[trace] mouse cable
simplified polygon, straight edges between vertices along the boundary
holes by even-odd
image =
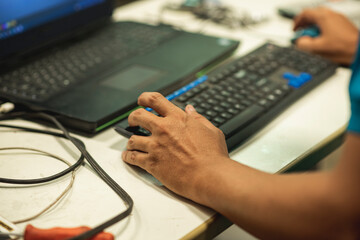
[[[80,140],[73,137],[70,134],[56,118],[50,115],[43,112],[33,112],[29,113],[19,112],[12,112],[0,116],[0,120],[14,119],[20,117],[41,118],[53,122],[63,133],[59,135],[63,136],[74,144],[74,145],[81,153],[96,172],[103,180],[124,202],[127,206],[127,209],[121,213],[105,222],[93,228],[92,229],[70,239],[71,240],[83,240],[88,239],[101,232],[105,229],[124,219],[130,215],[132,211],[134,203],[132,199],[127,192],[123,189],[106,173],[89,153],[86,149],[84,144]],[[12,126],[12,128],[16,128],[21,129],[26,131],[31,130],[27,128]],[[43,131],[32,129],[31,132]]]

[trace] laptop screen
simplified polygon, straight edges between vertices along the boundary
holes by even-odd
[[[92,23],[99,19],[110,15],[112,6],[111,1],[107,0],[51,0],[47,1],[43,0],[0,0],[0,47],[4,47],[7,51],[0,53],[0,58],[6,55],[31,48],[37,45],[75,29]],[[6,47],[2,45],[6,43]]]
[[[0,39],[4,39],[23,32],[35,27],[65,16],[103,2],[105,0],[53,0],[49,1],[39,0],[30,0],[14,0],[10,1],[6,0],[0,0]]]

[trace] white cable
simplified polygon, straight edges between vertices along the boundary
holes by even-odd
[[[11,111],[15,108],[15,105],[14,104],[10,102],[7,102],[0,105],[0,113],[7,113]]]

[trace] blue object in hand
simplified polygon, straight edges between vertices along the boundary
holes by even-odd
[[[295,43],[297,39],[303,36],[309,36],[313,38],[314,38],[320,35],[321,33],[319,28],[315,25],[302,29],[296,31],[293,38],[291,40],[292,43]]]

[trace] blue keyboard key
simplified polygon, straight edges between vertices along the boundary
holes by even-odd
[[[294,77],[297,77],[292,73],[288,72],[284,72],[286,73],[283,73],[283,78],[284,78],[288,80]]]
[[[311,80],[312,79],[312,75],[308,73],[304,72],[300,73],[297,77],[295,74],[289,72],[285,72],[284,74],[283,72],[283,79],[284,77],[287,81],[288,79],[288,85],[295,88],[299,88],[300,87],[305,83]]]
[[[304,72],[300,73],[300,78],[304,79],[305,82],[310,81],[312,79],[312,75],[308,73]]]
[[[173,94],[169,94],[171,95],[166,96],[166,99],[170,101],[173,100],[176,96]]]
[[[299,88],[303,83],[297,79],[292,79],[294,80],[290,80],[288,84],[290,86],[295,88]]]
[[[168,99],[170,101],[181,95],[197,86],[198,85],[204,82],[208,79],[208,76],[205,75],[199,78],[187,85],[178,90],[167,96],[166,95],[166,99]],[[154,109],[148,107],[144,109],[150,112]]]

